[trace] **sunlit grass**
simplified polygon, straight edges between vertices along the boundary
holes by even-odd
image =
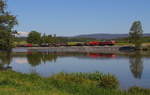
[[[5,72],[0,72],[0,95],[149,95],[150,90],[149,89],[137,88],[132,88],[128,90],[130,91],[122,91],[118,88],[119,84],[118,81],[115,76],[108,74],[104,74],[96,72],[97,73],[75,73],[69,74],[63,73],[57,74],[48,78],[43,78],[35,74],[25,75],[27,74],[22,74],[11,71],[3,71]]]

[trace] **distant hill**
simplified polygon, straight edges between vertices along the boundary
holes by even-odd
[[[79,35],[74,37],[83,38],[88,38],[101,39],[112,39],[123,38],[128,37],[128,34],[89,34],[85,35]],[[145,35],[143,36],[148,37],[149,36],[150,38],[150,33],[143,34]]]

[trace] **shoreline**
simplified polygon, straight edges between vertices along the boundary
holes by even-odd
[[[60,47],[21,47],[13,48],[13,52],[24,52],[28,51],[39,52],[73,52],[88,53],[120,53],[119,48],[122,46],[68,46],[70,47],[66,46],[62,46]]]

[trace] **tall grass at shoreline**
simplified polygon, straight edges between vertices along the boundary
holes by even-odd
[[[43,78],[35,74],[29,74],[31,75],[17,73],[12,71],[3,71],[1,72],[0,73],[0,95],[148,95],[150,94],[150,90],[148,89],[146,89],[135,87],[132,88],[127,91],[120,91],[122,90],[118,89],[119,85],[119,83],[115,76],[108,74],[104,74],[96,72],[97,73],[75,73],[69,74],[63,73],[57,74],[51,77],[47,78]]]

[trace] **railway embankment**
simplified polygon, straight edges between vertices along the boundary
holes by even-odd
[[[29,51],[44,52],[75,52],[88,53],[92,52],[93,53],[119,53],[120,52],[119,49],[121,46],[63,46],[59,47],[29,47],[24,49],[27,49]]]

